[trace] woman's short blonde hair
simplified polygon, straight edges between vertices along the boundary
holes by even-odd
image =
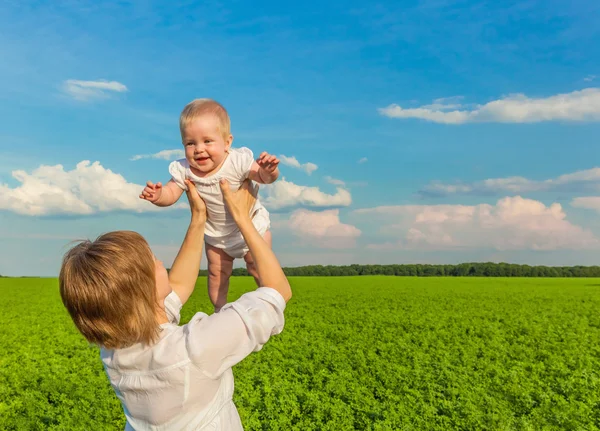
[[[203,115],[215,115],[219,121],[219,131],[226,139],[231,133],[231,127],[230,118],[225,107],[215,100],[207,98],[193,100],[185,106],[180,116],[180,132],[183,139],[185,129],[191,122]]]
[[[123,348],[138,343],[151,344],[158,338],[159,328],[157,313],[157,299],[154,256],[148,244],[140,234],[130,231],[115,231],[100,236],[94,241],[85,240],[80,242],[68,251],[64,256],[59,277],[59,287],[62,300],[76,327],[88,341],[110,349]]]

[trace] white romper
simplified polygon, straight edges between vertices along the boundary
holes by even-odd
[[[249,250],[240,231],[224,203],[219,182],[223,177],[228,180],[233,191],[238,190],[242,183],[247,179],[254,160],[252,151],[244,146],[238,149],[231,148],[227,157],[220,169],[214,174],[208,177],[199,177],[192,172],[188,162],[185,158],[174,161],[169,165],[169,171],[175,183],[184,190],[188,189],[183,181],[188,178],[195,184],[200,196],[204,199],[207,209],[207,219],[205,231],[205,241],[212,246],[222,249],[233,258],[242,258]],[[270,227],[270,220],[269,213],[257,197],[253,212],[253,223],[259,233],[263,236]]]

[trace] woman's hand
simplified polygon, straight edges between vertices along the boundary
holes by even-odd
[[[256,201],[257,189],[252,186],[249,180],[245,180],[239,190],[235,192],[231,191],[229,184],[226,180],[221,180],[220,184],[225,203],[233,217],[252,255],[258,273],[258,277],[262,286],[270,287],[278,291],[286,302],[291,298],[292,294],[289,283],[277,259],[270,246],[259,233],[250,218],[250,213]]]
[[[189,202],[193,222],[194,221],[202,222],[206,221],[206,206],[204,200],[200,196],[196,188],[193,183],[188,179],[186,179],[185,182],[187,186],[186,194]]]
[[[256,191],[248,179],[244,181],[238,191],[234,192],[231,191],[229,182],[223,178],[220,182],[221,189],[225,203],[234,220],[238,223],[246,218],[250,220],[250,213],[256,201]]]

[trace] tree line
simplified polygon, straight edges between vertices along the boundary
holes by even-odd
[[[428,277],[434,276],[439,277],[443,276],[452,277],[579,277],[600,277],[600,266],[564,266],[560,267],[546,266],[534,266],[517,264],[491,263],[465,263],[453,265],[443,264],[401,264],[379,265],[365,265],[355,264],[343,266],[327,265],[313,265],[297,267],[283,267],[284,273],[288,276],[353,276],[376,275]],[[234,268],[233,276],[247,276],[248,274],[245,268]],[[201,270],[199,276],[207,276],[207,270]]]

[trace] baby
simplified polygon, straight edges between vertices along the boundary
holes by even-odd
[[[248,272],[260,287],[258,276],[251,253],[233,219],[226,210],[219,183],[222,178],[227,179],[235,192],[247,177],[256,183],[267,184],[273,183],[279,176],[278,159],[274,156],[264,152],[255,161],[252,151],[244,147],[237,149],[231,147],[233,139],[230,130],[230,120],[226,109],[216,101],[209,99],[196,99],[188,104],[183,110],[180,117],[180,130],[185,152],[185,158],[173,162],[168,166],[172,179],[164,186],[149,181],[139,197],[161,207],[173,205],[187,188],[184,181],[187,177],[194,183],[207,208],[207,219],[205,231],[206,252],[208,263],[208,293],[217,313],[226,302],[230,279],[235,258],[244,258]],[[269,213],[257,198],[252,214],[253,224],[270,246],[272,244]]]

